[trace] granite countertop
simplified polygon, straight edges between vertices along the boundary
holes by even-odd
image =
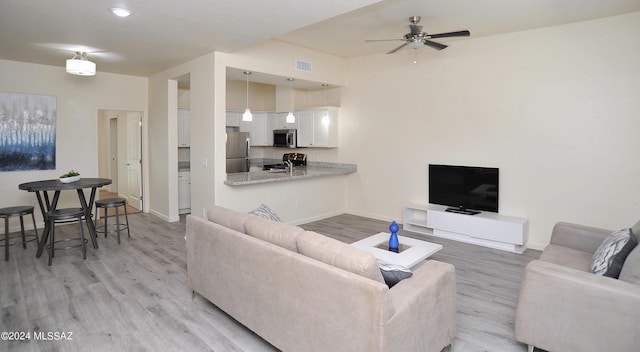
[[[288,170],[268,171],[255,171],[236,173],[231,173],[227,174],[227,178],[224,183],[231,186],[241,186],[274,182],[292,181],[294,180],[326,176],[343,175],[357,172],[357,165],[353,164],[332,163],[318,162],[308,162],[308,166],[295,166],[291,175]]]

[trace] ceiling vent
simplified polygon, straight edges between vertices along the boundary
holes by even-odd
[[[312,64],[309,62],[303,61],[298,59],[297,61],[296,59],[296,70],[312,73]]]

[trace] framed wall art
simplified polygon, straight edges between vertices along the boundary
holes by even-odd
[[[56,161],[56,123],[57,107],[56,97],[42,95],[15,93],[6,93],[0,92],[0,171],[50,170],[55,169]]]

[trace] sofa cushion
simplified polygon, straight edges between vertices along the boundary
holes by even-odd
[[[297,239],[304,230],[298,227],[265,219],[261,217],[248,215],[248,218],[245,222],[245,228],[246,234],[290,250],[298,253]]]
[[[339,268],[385,284],[385,282],[379,268],[377,260],[374,255],[365,251],[328,237],[311,231],[304,231],[298,239],[298,250],[300,254]]]
[[[385,261],[378,260],[379,267],[382,275],[385,282],[389,288],[393,287],[394,285],[403,280],[412,276],[413,272],[409,269],[403,266],[384,262]]]
[[[208,220],[218,224],[232,229],[241,233],[245,233],[245,221],[250,217],[248,214],[222,207],[216,206],[208,210],[207,215]]]
[[[626,258],[633,249],[638,243],[636,236],[632,233],[630,228],[614,232],[604,240],[593,255],[591,267],[591,272],[595,274],[614,278],[618,278]]]
[[[249,215],[253,215],[261,217],[270,220],[278,222],[282,222],[280,218],[270,207],[265,204],[261,204],[259,207],[249,212]]]
[[[619,278],[619,280],[628,282],[640,285],[640,246],[636,246],[627,257],[624,262]]]
[[[539,258],[540,260],[562,266],[567,267],[586,272],[589,272],[592,259],[592,253],[585,252],[570,248],[558,245],[550,244],[545,249]]]

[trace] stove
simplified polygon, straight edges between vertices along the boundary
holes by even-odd
[[[306,166],[307,164],[306,154],[300,153],[286,153],[284,154],[283,155],[283,162],[287,161],[287,160],[291,162],[293,166]]]
[[[271,164],[263,165],[263,170],[285,169],[286,165],[284,162],[290,161],[294,167],[297,166],[306,166],[307,164],[306,154],[300,153],[284,153],[282,159],[283,163],[277,164]]]

